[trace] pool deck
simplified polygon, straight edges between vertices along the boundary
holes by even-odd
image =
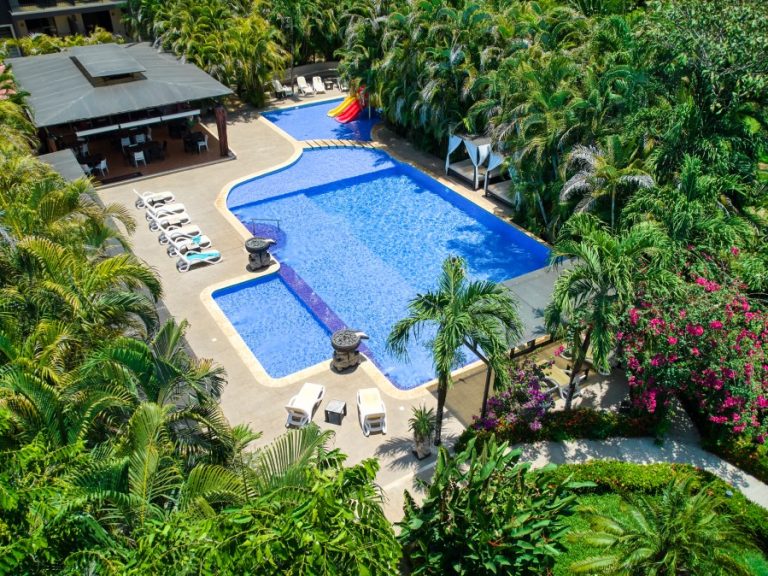
[[[306,380],[326,385],[326,397],[312,420],[322,428],[335,431],[335,445],[349,456],[348,463],[354,463],[370,457],[379,457],[381,468],[377,478],[388,499],[385,509],[391,520],[402,517],[402,489],[413,489],[414,476],[429,476],[435,455],[420,462],[411,455],[411,436],[406,427],[413,405],[435,406],[435,395],[423,387],[414,391],[397,391],[368,361],[351,373],[339,374],[330,370],[330,361],[278,381],[269,382],[259,377],[259,368],[228,322],[222,322],[209,296],[214,288],[255,277],[246,271],[247,256],[242,243],[250,235],[223,206],[222,198],[232,184],[291,163],[299,156],[304,145],[289,138],[248,106],[228,114],[228,138],[236,160],[158,176],[136,183],[122,183],[97,189],[104,203],[115,202],[129,206],[139,225],[131,241],[135,254],[150,265],[161,277],[165,292],[159,307],[161,314],[190,321],[186,339],[196,356],[213,359],[226,369],[228,381],[221,398],[222,410],[233,425],[246,423],[263,434],[257,445],[263,445],[283,433],[286,416],[284,406]],[[171,190],[185,204],[194,224],[198,225],[223,255],[221,263],[180,274],[153,232],[145,224],[143,211],[134,208],[134,187],[142,192]],[[442,175],[440,161],[422,153],[383,129],[375,130],[376,146],[436,177],[444,184],[488,210],[498,214],[506,213],[502,207]],[[357,389],[379,386],[388,412],[388,434],[364,437],[358,423],[355,399]],[[326,424],[323,417],[323,407],[331,398],[346,401],[348,413],[341,426]],[[442,432],[446,443],[464,430],[461,422],[448,410]],[[314,97],[287,99],[275,106],[285,106],[340,97],[339,92]],[[466,407],[467,411],[479,411],[479,397],[475,408]]]

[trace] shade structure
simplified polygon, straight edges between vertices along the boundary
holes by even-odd
[[[89,120],[177,104],[218,98],[231,94],[231,90],[192,64],[183,63],[171,54],[159,52],[146,43],[120,45],[112,44],[85,46],[59,53],[13,59],[13,71],[19,87],[30,94],[28,100],[36,126],[40,128]]]

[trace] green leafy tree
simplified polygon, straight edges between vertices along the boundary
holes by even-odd
[[[629,576],[667,576],[689,574],[704,574],[726,576],[746,576],[752,573],[743,562],[745,552],[755,548],[732,516],[723,510],[721,498],[711,494],[706,487],[692,493],[692,477],[672,482],[658,498],[642,495],[631,497],[618,516],[608,516],[587,508],[581,511],[590,519],[591,531],[570,535],[574,539],[605,550],[605,554],[574,563],[570,568],[575,573],[590,573],[625,574]]]
[[[502,285],[487,281],[472,281],[467,278],[465,261],[457,257],[450,257],[444,261],[437,290],[418,295],[409,303],[409,316],[396,323],[388,338],[387,347],[400,357],[407,357],[407,347],[413,337],[418,339],[425,330],[434,328],[435,334],[429,343],[438,380],[438,396],[434,445],[440,445],[443,414],[448,389],[452,383],[451,372],[456,368],[463,357],[463,347],[467,347],[488,363],[500,378],[506,375],[505,364],[508,350],[519,340],[522,329],[514,297],[510,291]]]
[[[674,278],[660,266],[659,258],[666,244],[665,234],[653,223],[641,223],[621,233],[612,233],[591,215],[584,214],[573,217],[564,227],[551,255],[554,263],[570,258],[570,264],[556,280],[552,300],[545,312],[545,321],[551,333],[566,335],[573,354],[573,361],[565,408],[570,409],[576,386],[576,379],[583,366],[590,346],[598,368],[607,370],[609,353],[616,347],[616,332],[621,313],[634,301],[639,281],[657,282],[659,286],[674,286]]]
[[[529,463],[519,462],[520,450],[510,450],[507,443],[497,444],[494,436],[479,447],[473,437],[462,451],[452,458],[445,449],[440,448],[434,475],[426,487],[424,502],[419,506],[406,491],[405,518],[398,524],[401,529],[399,538],[414,575],[446,574],[487,575],[545,574],[553,566],[555,557],[563,550],[564,527],[561,520],[574,509],[576,495],[571,490],[579,486],[569,482],[552,482],[550,474],[553,467],[533,472]]]
[[[575,196],[582,196],[574,209],[576,213],[594,210],[600,199],[607,196],[610,200],[610,227],[615,228],[616,199],[624,190],[653,188],[654,184],[653,178],[637,166],[638,162],[627,155],[625,147],[618,136],[607,139],[606,146],[574,146],[567,156],[568,167],[574,167],[578,170],[564,183],[560,198],[562,202],[568,202]]]

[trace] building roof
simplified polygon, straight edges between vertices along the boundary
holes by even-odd
[[[72,149],[66,149],[38,156],[37,159],[49,165],[67,181],[73,181],[86,176],[83,170],[78,162]]]
[[[185,102],[221,97],[233,92],[195,66],[181,62],[173,55],[159,52],[146,43],[120,45],[108,44],[76,47],[60,53],[13,59],[13,73],[20,88],[30,94],[27,100],[32,110],[36,127],[43,127],[93,119]]]

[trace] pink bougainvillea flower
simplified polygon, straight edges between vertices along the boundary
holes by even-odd
[[[703,327],[701,325],[695,324],[697,325],[689,324],[686,327],[686,331],[690,334],[694,336],[699,336],[703,335],[704,331]]]
[[[669,345],[674,345],[678,343],[678,339],[676,337],[670,336],[667,340]]]
[[[715,329],[720,329],[724,326],[722,322],[718,320],[714,320],[709,323],[710,328]]]

